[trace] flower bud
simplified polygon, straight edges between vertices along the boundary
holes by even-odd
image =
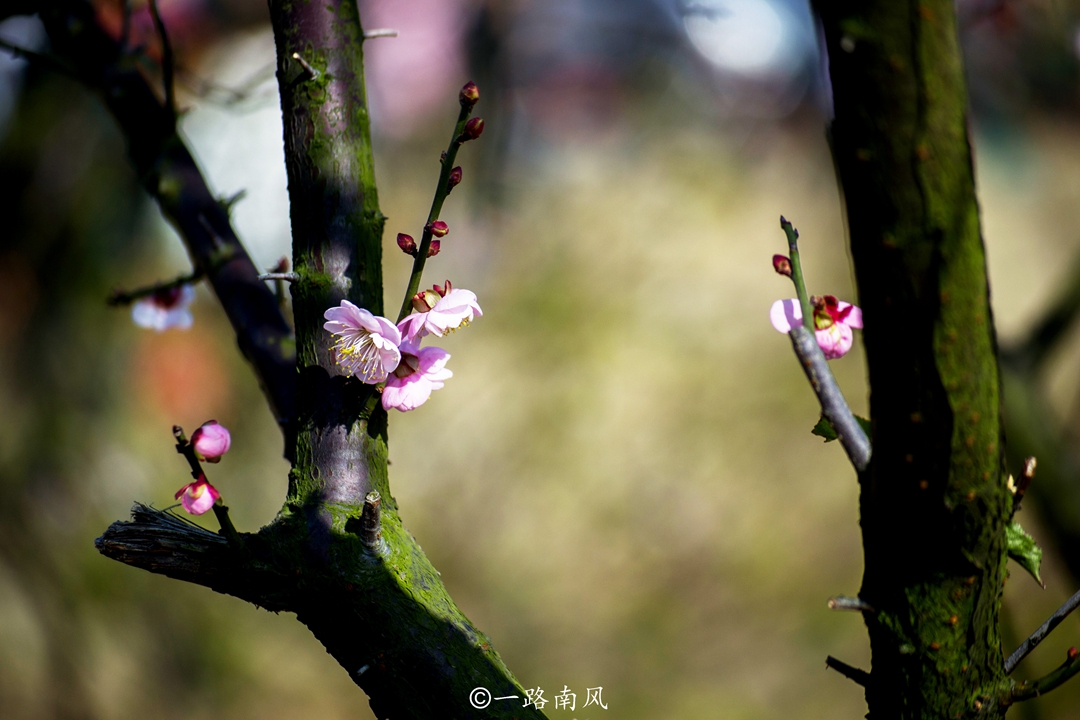
[[[440,297],[444,297],[454,289],[450,280],[446,280],[443,286],[439,286],[437,283],[432,286],[432,291],[436,292]]]
[[[201,515],[208,511],[220,497],[220,493],[207,481],[205,475],[200,474],[197,480],[182,487],[175,495],[175,499],[181,500],[181,504],[186,511],[195,515]]]
[[[470,108],[474,106],[479,101],[479,91],[478,87],[475,83],[470,81],[462,87],[459,96],[460,103],[463,107]]]
[[[1067,652],[1067,657],[1070,662],[1076,659],[1078,655],[1077,647],[1070,647]]]
[[[484,127],[484,119],[477,117],[473,117],[465,125],[463,132],[459,140],[463,142],[476,139],[482,134]]]
[[[231,443],[231,439],[229,431],[214,420],[210,420],[198,428],[192,435],[191,443],[199,457],[208,462],[214,463],[219,462],[221,456],[229,450]]]
[[[411,301],[412,306],[418,313],[427,313],[433,308],[441,298],[439,294],[430,290],[425,290],[416,294]]]
[[[774,255],[772,260],[775,272],[786,277],[791,277],[792,273],[792,265],[790,260],[788,257],[781,254]]]
[[[429,245],[427,256],[430,258],[440,253],[441,247],[441,241],[438,239],[433,239]]]
[[[397,246],[405,253],[415,257],[417,250],[417,246],[414,240],[410,235],[403,233],[398,233],[397,238]]]
[[[462,168],[458,166],[452,169],[449,175],[447,186],[447,194],[457,185],[462,181]]]
[[[448,234],[449,230],[447,223],[439,219],[428,224],[427,229],[431,234],[437,238],[441,238]]]

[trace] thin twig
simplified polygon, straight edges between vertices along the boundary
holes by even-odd
[[[386,28],[378,28],[363,32],[363,37],[365,40],[385,37],[397,37],[399,33],[398,29]]]
[[[294,272],[272,272],[268,273],[265,273],[258,276],[259,280],[277,280],[290,282],[294,282],[298,279],[298,275]]]
[[[162,46],[162,69],[165,98],[165,104],[175,121],[176,115],[176,109],[174,79],[174,60],[172,47],[158,9],[157,0],[149,0],[149,8],[155,28],[159,36]]]
[[[871,455],[870,441],[848,406],[839,387],[813,334],[803,326],[795,326],[789,333],[794,349],[818,399],[824,416],[831,422],[839,437],[840,442],[855,468],[862,473],[869,466]]]
[[[319,76],[320,72],[298,53],[294,52],[291,57],[299,63],[309,76],[310,79],[314,79]]]
[[[475,105],[471,103],[467,104],[463,102],[449,146],[441,158],[441,171],[428,218],[423,231],[422,238],[416,253],[409,282],[397,321],[402,321],[412,310],[411,300],[419,290],[420,283],[433,236],[431,226],[438,219],[443,204],[450,191],[449,179],[458,150],[463,143],[463,131]]]
[[[870,680],[870,674],[860,669],[849,665],[829,655],[826,659],[826,666],[838,672],[859,685],[864,687],[868,687]]]
[[[1011,701],[1018,702],[1035,698],[1056,688],[1080,672],[1080,662],[1077,662],[1076,648],[1070,648],[1065,662],[1055,670],[1036,680],[1018,683],[1014,688],[1011,695]]]
[[[829,609],[838,610],[851,610],[863,612],[874,612],[874,608],[863,600],[857,597],[838,596],[830,599],[827,604]]]
[[[1072,612],[1080,605],[1080,590],[1064,603],[1061,607],[1013,652],[1005,661],[1005,674],[1011,674],[1018,664],[1052,631]]]
[[[169,281],[163,282],[129,291],[115,289],[106,300],[108,306],[124,306],[129,305],[142,298],[189,284],[195,283],[203,278],[204,273],[197,269],[191,273]]]
[[[813,312],[805,284],[797,242],[799,235],[798,230],[785,218],[781,215],[780,224],[786,235],[789,247],[789,257],[792,267],[791,278],[796,290],[802,315],[803,325],[809,331],[813,332]]]

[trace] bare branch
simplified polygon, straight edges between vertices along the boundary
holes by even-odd
[[[1070,614],[1080,605],[1080,590],[1071,597],[1045,622],[1008,657],[1005,662],[1005,674],[1010,674],[1023,659],[1051,632]]]
[[[828,608],[834,610],[850,610],[862,612],[874,612],[874,608],[860,598],[855,598],[844,596],[838,596],[830,599],[827,604]]]
[[[870,441],[849,408],[833,376],[822,351],[813,335],[804,326],[795,326],[789,333],[796,354],[821,405],[824,416],[831,422],[839,437],[840,442],[857,471],[863,472],[869,465],[871,456]]]
[[[868,687],[870,680],[870,674],[860,669],[849,665],[829,655],[826,659],[826,666],[838,672],[854,682],[864,687]]]

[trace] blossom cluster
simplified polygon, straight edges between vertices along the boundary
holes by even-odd
[[[396,324],[346,300],[326,311],[324,329],[338,337],[333,347],[337,363],[348,373],[371,385],[384,384],[381,401],[384,409],[413,410],[426,402],[434,390],[442,388],[453,373],[445,367],[450,355],[444,350],[435,346],[421,347],[422,339],[429,335],[440,337],[467,325],[482,313],[475,294],[465,289],[455,289],[448,280],[442,287],[436,285],[415,295],[412,300],[414,312]]]

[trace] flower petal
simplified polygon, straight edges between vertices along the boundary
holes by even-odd
[[[847,306],[851,308],[843,322],[850,327],[861,329],[864,327],[863,322],[862,312],[859,307],[842,302],[839,303],[840,310],[843,311]]]
[[[790,332],[792,328],[802,324],[802,314],[800,304],[798,299],[785,299],[774,302],[770,310],[770,320],[774,328],[782,333],[786,333]]]

